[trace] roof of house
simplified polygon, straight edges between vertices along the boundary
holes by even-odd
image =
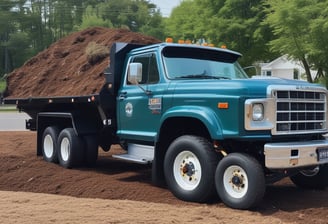
[[[279,57],[272,61],[268,63],[263,63],[261,67],[262,70],[266,70],[283,69],[295,69],[293,68],[301,66],[294,61],[295,60],[289,59],[287,55],[282,55],[284,56]]]

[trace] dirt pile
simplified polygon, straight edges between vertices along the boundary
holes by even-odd
[[[5,95],[9,98],[43,97],[50,96],[61,96],[86,95],[98,93],[104,83],[103,71],[109,64],[108,55],[95,62],[89,62],[86,52],[87,45],[93,42],[100,45],[111,47],[114,42],[123,42],[145,44],[158,43],[160,41],[152,37],[146,36],[139,33],[135,33],[125,29],[111,29],[98,27],[94,27],[83,31],[74,33],[58,41],[26,62],[23,66],[13,71],[9,76],[7,80],[7,89]]]

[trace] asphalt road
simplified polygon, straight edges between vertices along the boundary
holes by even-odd
[[[21,131],[26,130],[25,127],[25,120],[30,118],[27,114],[23,113],[15,112],[0,112],[0,131]]]

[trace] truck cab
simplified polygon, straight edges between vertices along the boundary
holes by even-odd
[[[43,156],[49,162],[58,162],[63,166],[69,168],[82,164],[94,164],[97,158],[99,145],[107,152],[113,144],[120,144],[127,154],[113,155],[117,158],[144,164],[152,163],[152,177],[155,184],[167,186],[176,197],[186,201],[205,202],[217,194],[225,204],[233,208],[246,209],[256,206],[264,196],[266,184],[273,183],[287,176],[299,187],[325,189],[328,184],[328,141],[322,136],[328,131],[327,122],[327,90],[322,86],[301,81],[276,79],[249,78],[238,63],[239,53],[225,49],[186,44],[163,43],[146,46],[122,43],[116,43],[111,47],[110,64],[105,73],[105,83],[100,93],[88,96],[78,96],[20,99],[15,99],[18,108],[27,113],[33,118],[27,122],[27,128],[38,131],[38,145],[37,154]]]

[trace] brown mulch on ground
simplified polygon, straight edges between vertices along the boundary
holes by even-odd
[[[43,97],[48,96],[74,96],[95,94],[99,92],[105,81],[103,72],[109,64],[109,57],[101,58],[94,62],[89,62],[86,52],[87,45],[93,42],[99,45],[106,46],[110,48],[114,42],[123,42],[139,44],[149,44],[161,42],[159,40],[152,37],[137,33],[124,29],[111,29],[98,27],[94,27],[83,31],[74,33],[58,41],[26,62],[23,66],[13,71],[7,78],[7,89],[5,95],[11,98]]]
[[[187,223],[191,222],[200,223],[244,223],[248,224],[259,223],[269,224],[276,223],[297,223],[328,224],[328,191],[319,191],[303,190],[296,187],[287,179],[268,187],[263,201],[258,208],[252,211],[241,211],[228,208],[217,198],[209,204],[188,203],[177,199],[166,189],[151,185],[151,167],[113,159],[110,154],[121,152],[120,147],[115,146],[107,153],[101,151],[97,165],[93,168],[65,169],[56,164],[46,162],[36,155],[36,132],[0,132],[0,193],[1,197],[0,216],[0,221],[9,221],[9,223],[19,223],[21,219],[26,222],[61,223],[67,218],[69,223]],[[42,193],[50,194],[53,196],[22,194],[11,194],[10,191]],[[89,200],[94,198],[105,199],[105,201]],[[59,197],[60,195],[73,196],[74,198]],[[52,218],[45,222],[46,217]],[[95,217],[91,217],[94,212]],[[56,194],[59,198],[55,199]]]

